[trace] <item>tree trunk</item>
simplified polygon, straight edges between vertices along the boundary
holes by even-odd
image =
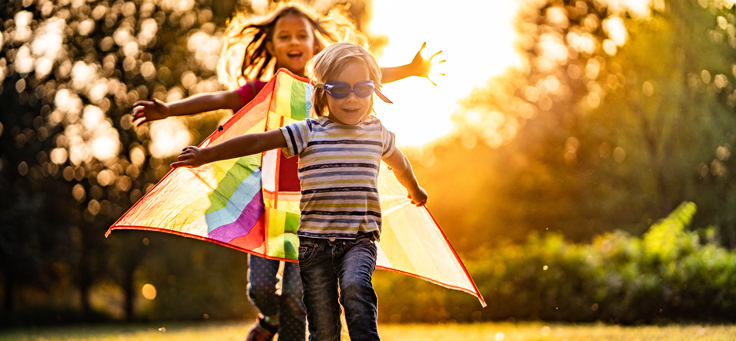
[[[5,312],[11,315],[14,313],[13,296],[14,292],[13,288],[14,282],[14,277],[12,269],[6,268],[4,275],[4,302],[3,307]]]
[[[659,189],[660,198],[659,203],[660,217],[664,217],[671,213],[674,208],[671,200],[669,191],[667,187],[666,181],[664,177],[664,174],[658,166],[656,170],[657,174],[657,182]]]
[[[134,273],[137,266],[136,261],[131,259],[124,265],[123,272],[123,281],[122,285],[124,293],[125,299],[124,309],[126,316],[126,322],[132,322],[135,320],[134,311],[134,302],[135,296],[134,281]]]
[[[652,169],[654,173],[658,196],[658,202],[657,207],[659,218],[667,216],[673,210],[670,192],[667,186],[665,176],[659,151],[660,144],[665,142],[658,139],[657,134],[645,114],[643,108],[636,103],[633,107],[633,111],[638,114],[637,116],[641,126],[641,133],[645,141]]]
[[[88,259],[89,255],[86,247],[84,247],[84,242],[82,242],[80,255],[79,266],[80,271],[79,276],[80,301],[82,312],[83,319],[88,322],[90,309],[89,300],[89,294],[91,283],[89,264]]]

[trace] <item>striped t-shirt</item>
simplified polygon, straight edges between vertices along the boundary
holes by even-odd
[[[298,174],[301,186],[301,200],[300,204],[301,216],[297,236],[324,239],[332,238],[341,239],[355,239],[359,232],[380,234],[381,224],[381,212],[378,193],[377,179],[381,158],[388,156],[395,150],[393,133],[385,129],[379,120],[373,116],[369,116],[365,121],[355,125],[346,125],[335,122],[326,117],[303,120],[280,128],[288,146],[281,151],[288,157],[299,155],[299,167]]]

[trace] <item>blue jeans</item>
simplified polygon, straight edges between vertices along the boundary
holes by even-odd
[[[304,341],[306,337],[306,311],[302,302],[302,286],[300,278],[298,264],[286,262],[284,267],[281,294],[276,293],[277,276],[279,265],[279,261],[267,259],[249,254],[248,295],[252,302],[264,316],[273,316],[278,314],[280,323],[278,332],[280,341]]]
[[[342,327],[340,319],[341,310],[338,300],[344,309],[350,337],[352,341],[371,340],[379,340],[377,329],[377,298],[372,286],[371,278],[376,266],[377,249],[371,235],[361,235],[355,240],[339,240],[333,241],[300,237],[299,264],[304,292],[303,300],[306,307],[310,341],[339,341]]]

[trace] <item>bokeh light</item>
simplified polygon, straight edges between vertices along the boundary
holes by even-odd
[[[144,298],[148,300],[152,300],[156,298],[157,294],[157,291],[154,285],[146,283],[148,284],[144,284],[141,290],[141,292]]]
[[[150,143],[149,150],[152,156],[159,159],[174,155],[178,155],[183,148],[191,144],[192,137],[187,128],[186,124],[181,120],[177,118],[170,118],[165,120],[155,121],[150,125],[151,145]]]

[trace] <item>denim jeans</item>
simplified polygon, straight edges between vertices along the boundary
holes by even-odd
[[[377,298],[372,286],[371,278],[376,266],[377,249],[371,235],[361,235],[355,240],[341,240],[331,241],[323,239],[300,238],[299,263],[304,293],[303,300],[306,307],[310,341],[339,341],[342,327],[340,319],[341,309],[338,300],[344,309],[350,337],[352,341],[371,340],[379,340],[377,329]]]
[[[248,294],[250,299],[263,315],[268,316],[279,315],[280,324],[278,332],[280,341],[304,341],[306,337],[306,311],[302,302],[302,286],[300,278],[298,264],[286,262],[284,267],[281,294],[276,294],[277,275],[280,261],[249,255]]]

